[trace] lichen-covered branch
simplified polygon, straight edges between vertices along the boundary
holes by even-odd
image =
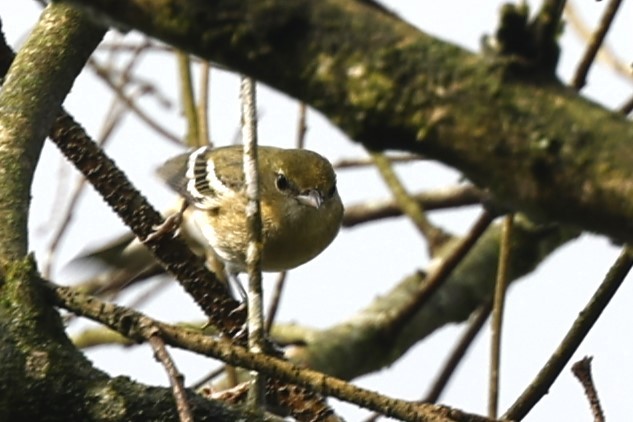
[[[27,221],[29,212],[31,183],[45,137],[65,97],[88,57],[96,47],[104,34],[104,30],[96,28],[87,20],[78,18],[79,13],[66,5],[56,5],[43,13],[40,22],[14,62],[12,52],[7,48],[0,52],[1,70],[8,70],[0,95],[0,237],[0,276],[5,272],[4,268],[11,260],[23,258],[27,252]],[[84,34],[72,48],[65,48],[78,33]],[[62,19],[65,25],[52,25]],[[43,36],[48,31],[48,37]]]
[[[411,297],[424,285],[426,275],[417,273],[405,278],[389,292],[376,298],[371,304],[348,319],[328,328],[319,330],[295,325],[278,326],[273,331],[273,336],[283,343],[296,344],[286,353],[294,360],[317,370],[345,379],[350,379],[375,371],[392,364],[419,341],[447,324],[465,321],[480,304],[490,300],[493,291],[498,259],[500,238],[500,225],[490,227],[465,258],[455,269],[441,287],[401,330],[390,330],[391,319],[398,310],[409,303]],[[558,226],[544,227],[535,224],[518,215],[514,231],[509,279],[515,281],[530,272],[557,248],[577,236],[578,232],[572,229]]]
[[[175,421],[178,417],[171,393],[168,389],[143,386],[124,377],[112,378],[95,368],[73,345],[66,336],[60,316],[42,294],[35,262],[27,256],[27,220],[29,208],[31,184],[44,139],[60,109],[63,100],[86,61],[103,36],[104,31],[94,25],[75,9],[61,4],[52,4],[46,8],[39,23],[16,58],[2,39],[0,43],[0,70],[4,72],[12,64],[0,94],[0,239],[0,374],[0,420],[56,420],[75,421],[98,420],[125,421]],[[243,412],[232,410],[220,403],[210,401],[189,392],[188,399],[196,420],[235,420],[245,417]]]
[[[132,27],[178,47],[251,76],[317,108],[355,140],[375,149],[399,149],[422,153],[456,167],[477,184],[490,188],[497,198],[511,208],[541,219],[564,222],[620,240],[633,241],[633,153],[629,147],[633,126],[625,118],[588,101],[543,72],[530,68],[531,63],[517,63],[506,57],[476,55],[437,40],[367,2],[344,0],[298,1],[224,0],[203,2],[120,0],[71,0],[127,28]],[[527,71],[516,71],[525,65]]]

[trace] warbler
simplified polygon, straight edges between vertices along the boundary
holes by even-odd
[[[284,149],[268,146],[259,146],[257,151],[258,157],[262,227],[262,255],[261,266],[263,271],[281,271],[294,268],[311,260],[323,251],[335,238],[340,228],[344,209],[336,185],[336,175],[329,161],[315,152],[303,149]],[[215,148],[203,147],[189,153],[179,155],[169,160],[156,172],[174,190],[182,196],[193,209],[191,214],[201,234],[225,265],[229,273],[235,274],[246,271],[247,229],[245,208],[247,203],[243,169],[243,150],[241,145]]]

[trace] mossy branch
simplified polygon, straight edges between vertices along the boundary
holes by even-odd
[[[455,167],[480,186],[489,187],[495,196],[510,208],[540,219],[565,222],[624,241],[633,241],[633,156],[629,146],[633,125],[623,117],[579,96],[576,92],[541,72],[517,71],[522,65],[511,58],[476,55],[435,39],[367,2],[345,0],[297,1],[222,0],[206,2],[119,0],[72,0],[127,28],[132,27],[211,61],[217,62],[272,86],[320,110],[353,139],[375,150],[398,149],[421,153]]]

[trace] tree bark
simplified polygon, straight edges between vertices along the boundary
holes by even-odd
[[[352,139],[374,149],[398,149],[421,153],[455,167],[476,183],[491,190],[499,201],[536,219],[563,222],[606,235],[617,241],[633,240],[633,153],[627,142],[633,135],[633,127],[625,118],[587,100],[531,64],[505,56],[476,55],[433,38],[370,3],[346,0],[311,1],[255,0],[181,1],[71,0],[125,28],[132,27],[185,50],[248,75],[305,102],[322,112]]]

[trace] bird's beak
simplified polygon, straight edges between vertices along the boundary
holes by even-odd
[[[324,201],[323,196],[318,190],[311,189],[297,196],[297,200],[301,203],[305,205],[313,207],[318,209]]]

